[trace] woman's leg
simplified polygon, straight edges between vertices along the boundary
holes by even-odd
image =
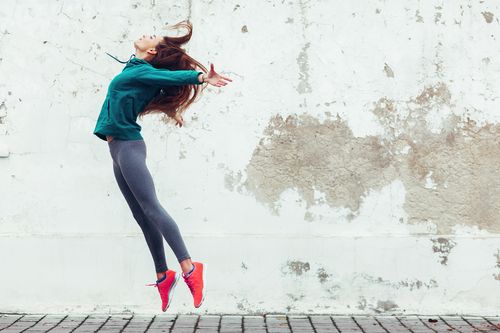
[[[124,178],[117,163],[113,160],[113,169],[116,180],[121,191],[131,211],[134,218],[141,228],[150,251],[154,262],[156,273],[164,273],[168,268],[166,262],[162,235],[155,225],[149,222],[143,212],[139,204],[133,195]]]
[[[155,188],[152,177],[146,165],[146,146],[144,140],[132,140],[130,141],[124,141],[116,155],[116,159],[122,174],[135,198],[142,209],[148,221],[152,221],[160,231],[176,256],[179,263],[191,258],[187,250],[178,226],[173,219],[162,206],[157,197]]]

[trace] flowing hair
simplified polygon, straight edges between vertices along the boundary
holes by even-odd
[[[182,46],[191,39],[193,30],[192,25],[189,21],[185,20],[170,27],[170,29],[174,29],[182,27],[186,28],[188,32],[185,35],[176,37],[164,36],[162,41],[156,47],[156,54],[146,59],[153,67],[171,70],[196,70],[201,69],[204,73],[208,72],[206,67],[199,62],[188,55]],[[177,113],[181,114],[194,102],[205,87],[205,85],[190,84],[188,85],[171,85],[162,87],[160,91],[145,107],[138,115],[140,119],[147,114],[162,113],[172,118]]]

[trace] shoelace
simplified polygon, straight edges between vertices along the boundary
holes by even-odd
[[[160,292],[161,299],[166,302],[167,296],[168,298],[169,289],[160,289],[158,286],[159,283],[157,282],[153,283],[147,283],[146,286],[150,286],[157,287],[159,292]]]
[[[152,286],[157,287],[159,291],[161,296],[162,296],[162,300],[164,297],[168,297],[169,290],[167,289],[161,289],[158,287],[159,283],[157,282],[153,283],[146,284],[146,286]]]
[[[183,277],[191,292],[192,293],[194,292],[194,288],[199,286],[200,282],[196,280],[189,278],[193,275],[192,274],[187,277],[187,279],[184,275]]]

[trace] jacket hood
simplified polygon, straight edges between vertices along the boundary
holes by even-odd
[[[150,63],[143,59],[135,57],[132,57],[126,64],[123,69],[124,70],[130,67],[137,66],[137,65],[150,64]]]

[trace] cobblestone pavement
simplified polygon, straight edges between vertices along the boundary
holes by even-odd
[[[333,333],[344,332],[348,333],[363,332],[372,333],[409,332],[417,333],[432,332],[500,332],[500,317],[476,316],[432,316],[414,315],[392,316],[370,316],[304,315],[204,315],[171,314],[149,315],[120,314],[110,315],[71,315],[43,314],[39,315],[29,314],[0,314],[0,333],[14,333],[21,332],[36,333],[49,332],[53,333],[74,332],[95,332],[112,333],[116,332],[133,333],[143,332],[160,333],[213,333],[217,332],[228,333],[289,333],[293,332],[302,333]]]

